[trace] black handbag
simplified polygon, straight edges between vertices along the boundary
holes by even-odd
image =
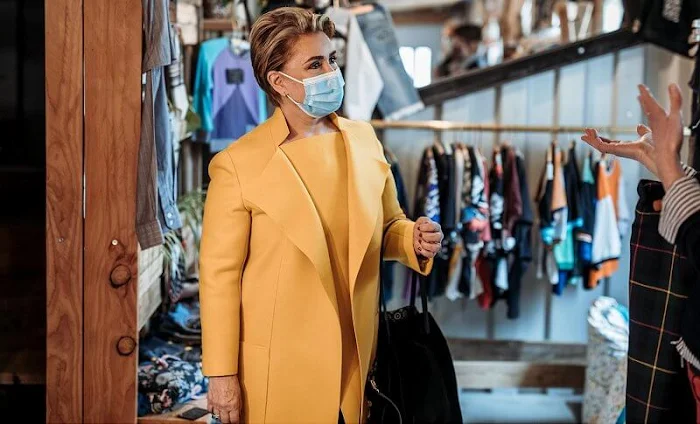
[[[426,279],[413,271],[411,278],[410,302],[408,306],[394,311],[387,311],[383,288],[385,280],[380,266],[380,311],[378,340],[375,360],[369,374],[365,390],[368,407],[368,423],[396,423],[400,424],[417,423],[462,423],[462,419],[454,366],[446,340],[433,317],[428,311]],[[419,312],[415,305],[418,280],[423,312]]]

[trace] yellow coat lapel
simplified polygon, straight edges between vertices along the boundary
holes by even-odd
[[[359,271],[376,226],[379,215],[382,210],[382,196],[390,167],[380,153],[374,140],[362,140],[356,129],[349,128],[349,122],[333,115],[332,119],[343,135],[346,146],[348,165],[349,262],[349,275],[350,293],[353,294]]]
[[[271,138],[274,143],[274,151],[270,160],[263,171],[252,184],[246,195],[247,200],[265,212],[271,219],[277,223],[288,238],[314,265],[337,315],[338,309],[326,238],[318,212],[300,176],[279,146],[286,138],[289,132],[284,116],[279,109],[265,125],[269,125]]]

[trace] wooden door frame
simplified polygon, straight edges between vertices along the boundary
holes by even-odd
[[[137,310],[138,255],[135,228],[136,183],[141,109],[141,0],[47,0],[45,4],[46,80],[46,173],[47,339],[46,418],[48,422],[136,422]]]

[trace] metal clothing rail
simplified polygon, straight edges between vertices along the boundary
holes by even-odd
[[[522,133],[526,132],[541,133],[583,133],[586,128],[596,128],[599,132],[606,133],[623,134],[632,133],[636,134],[636,128],[597,127],[561,126],[539,126],[517,125],[483,124],[471,124],[455,121],[430,120],[428,121],[394,121],[372,120],[371,123],[376,129],[407,129],[441,131],[464,131],[487,132],[518,132]]]
[[[471,124],[455,121],[430,120],[426,121],[395,121],[373,120],[369,122],[376,129],[405,129],[439,131],[462,131],[485,132],[539,133],[576,133],[583,134],[587,128],[594,128],[601,133],[608,134],[636,134],[636,128],[588,126],[590,127],[576,126],[539,126],[517,125],[483,124]],[[684,135],[690,135],[687,127]]]

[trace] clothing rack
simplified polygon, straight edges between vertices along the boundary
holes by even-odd
[[[432,120],[424,121],[394,121],[372,120],[371,123],[375,129],[406,129],[421,130],[446,131],[500,132],[527,133],[578,133],[582,134],[588,128],[596,128],[599,132],[609,134],[637,134],[635,128],[615,127],[599,127],[593,126],[589,127],[575,126],[539,126],[517,125],[485,124],[471,124],[455,121]],[[690,135],[689,130],[686,129],[684,135]]]

